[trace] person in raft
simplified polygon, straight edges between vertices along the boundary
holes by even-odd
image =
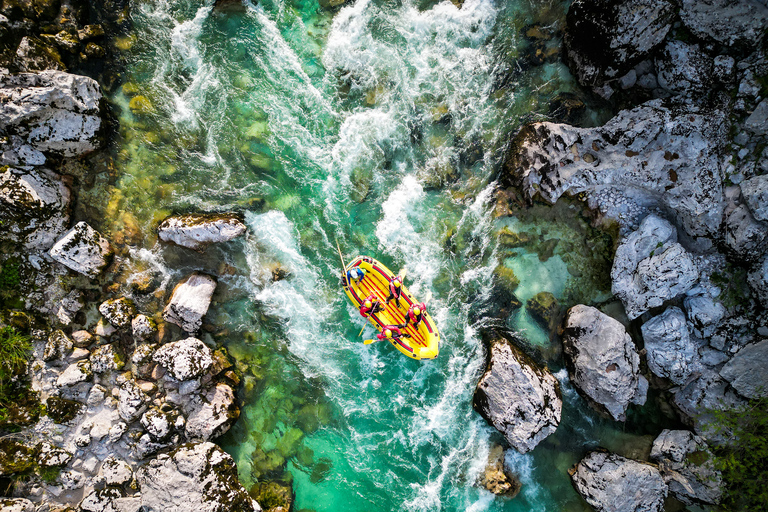
[[[383,310],[384,310],[384,306],[378,298],[374,294],[370,294],[369,296],[365,298],[360,307],[359,313],[364,317],[367,317]]]
[[[409,338],[412,336],[406,333],[401,332],[400,328],[395,325],[388,325],[376,336],[380,340],[397,340],[402,337]]]
[[[396,276],[389,282],[389,295],[385,302],[388,304],[390,300],[395,299],[396,304],[399,309],[399,301],[402,291],[402,276]]]
[[[423,316],[426,311],[426,306],[423,302],[418,304],[415,303],[411,305],[407,312],[405,316],[405,323],[399,325],[402,329],[408,326],[409,322],[413,322],[414,329],[418,328],[419,325],[423,319]]]
[[[365,276],[366,272],[365,270],[359,267],[355,267],[347,271],[346,275],[347,279],[347,282],[351,285],[353,281],[360,283]]]

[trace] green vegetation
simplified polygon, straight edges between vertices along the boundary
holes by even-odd
[[[31,348],[30,339],[26,336],[21,334],[12,327],[8,326],[0,328],[0,424],[4,426],[15,419],[24,420],[28,414],[18,414],[20,404],[28,402],[27,398],[28,390],[22,390],[12,382],[12,378],[24,371]]]
[[[724,437],[730,441],[727,447],[716,450],[715,467],[722,472],[725,488],[721,506],[724,511],[768,510],[768,468],[766,464],[768,457],[768,397],[750,400],[745,406],[734,409],[709,411],[715,419],[710,428],[710,432]]]
[[[19,265],[18,260],[11,258],[3,262],[0,268],[0,291],[15,291],[19,286],[20,282]]]

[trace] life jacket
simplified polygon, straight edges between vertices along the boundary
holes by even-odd
[[[371,294],[363,300],[363,303],[362,303],[359,311],[361,315],[361,316],[366,317],[371,310],[376,305],[376,301],[379,300],[374,296],[376,295]],[[364,303],[366,302],[364,301],[370,301],[371,303],[371,307],[369,308],[365,307]]]
[[[403,286],[402,282],[402,278],[398,276],[397,276],[391,280],[389,284],[389,288],[391,295],[392,295],[399,298],[402,292],[402,288]],[[400,282],[400,286],[395,288],[394,283],[396,280]]]
[[[423,318],[423,315],[426,308],[425,303],[419,304],[414,304],[409,308],[407,313],[409,317],[410,321],[415,323]],[[415,307],[419,307],[420,311],[419,316],[415,315],[413,311]]]
[[[347,276],[348,280],[358,280],[362,279],[365,275],[365,270],[358,268],[360,267],[356,267],[347,271]]]
[[[384,333],[385,330],[389,329],[392,333],[392,339],[396,339],[402,336],[401,330],[397,326],[393,325],[388,325],[383,328],[381,333],[376,336],[380,340],[386,340],[388,339]]]

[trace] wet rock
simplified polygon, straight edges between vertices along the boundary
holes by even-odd
[[[681,0],[680,18],[685,26],[698,37],[705,40],[719,43],[728,48],[754,48],[765,36],[765,28],[768,24],[768,6],[758,1],[744,0],[740,1],[722,0]]]
[[[103,37],[105,34],[104,28],[98,24],[93,24],[91,25],[85,25],[82,29],[78,30],[78,37],[80,41],[86,41]]]
[[[526,303],[526,311],[549,331],[553,331],[560,318],[560,307],[558,301],[551,292],[541,292],[530,298]]]
[[[56,385],[59,387],[70,387],[82,382],[92,381],[93,376],[90,361],[77,361],[67,367],[61,375],[57,378]]]
[[[105,319],[111,323],[115,327],[120,328],[125,327],[130,324],[137,311],[134,302],[130,299],[123,297],[116,299],[110,299],[102,303],[99,307],[99,311]]]
[[[161,240],[196,250],[203,251],[209,244],[225,242],[242,235],[246,232],[246,227],[238,217],[228,214],[189,214],[167,218],[158,226],[158,233]]]
[[[618,455],[602,452],[591,452],[569,471],[573,485],[582,497],[598,512],[662,512],[664,508],[664,501],[668,493],[668,487],[657,468],[652,465],[624,458]]]
[[[662,43],[674,20],[676,8],[673,2],[666,0],[576,0],[570,5],[566,19],[567,25],[564,40],[567,60],[572,71],[582,85],[591,86],[598,86],[606,81],[624,75],[639,62],[648,56],[655,47]]]
[[[539,368],[528,358],[507,340],[500,338],[492,342],[488,367],[478,383],[473,400],[473,406],[487,421],[501,432],[512,446],[523,454],[530,451],[544,439],[555,431],[560,421],[562,406],[558,382],[548,370]]]
[[[132,327],[132,333],[135,340],[140,341],[145,341],[154,339],[157,335],[158,331],[156,324],[153,320],[145,315],[141,314],[133,319],[131,323]]]
[[[129,484],[133,479],[133,471],[130,465],[123,460],[111,455],[102,462],[100,471],[105,480],[106,485],[111,486],[123,486]]]
[[[199,330],[202,324],[202,318],[206,314],[216,287],[216,279],[204,274],[194,273],[176,286],[173,291],[171,299],[163,311],[163,317],[166,321],[176,324],[189,333],[193,333]]]
[[[768,395],[768,359],[768,340],[764,340],[757,343],[745,346],[731,358],[720,371],[720,375],[731,384],[740,395],[752,399]]]
[[[624,305],[628,318],[633,319],[652,308],[663,305],[665,301],[675,298],[690,290],[699,278],[699,271],[693,259],[681,245],[676,242],[676,230],[670,223],[654,215],[650,215],[642,221],[638,230],[627,236],[617,249],[611,273],[613,293],[619,297]]]
[[[36,508],[32,502],[24,498],[0,498],[0,509],[3,512],[35,512]]]
[[[639,365],[640,361],[638,352],[630,336],[621,323],[590,306],[578,305],[569,309],[566,316],[563,337],[565,361],[571,380],[579,391],[601,412],[606,412],[615,420],[624,421],[626,410],[630,403],[641,405],[645,403],[648,386],[648,382],[640,373]]]
[[[739,205],[725,217],[725,243],[736,258],[748,262],[755,262],[763,257],[768,247],[768,224],[756,221],[752,216],[746,205]]]
[[[660,315],[650,319],[641,327],[647,353],[647,360],[650,370],[658,376],[668,379],[677,384],[683,384],[693,372],[698,371],[700,366],[698,358],[698,346],[690,337],[684,313],[678,307],[670,307]]]
[[[70,269],[94,279],[110,264],[114,253],[109,241],[85,222],[79,222],[68,232],[50,249],[49,253],[52,258]]]
[[[48,250],[65,231],[68,225],[71,196],[69,188],[52,171],[45,169],[21,170],[10,167],[0,174],[0,215],[3,219],[3,228],[0,239],[23,244],[27,250]]]
[[[651,453],[651,459],[659,465],[659,469],[672,495],[685,504],[690,505],[705,503],[710,504],[718,504],[722,493],[722,479],[720,474],[714,467],[712,454],[703,438],[685,430],[673,430],[665,429],[654,441]]]
[[[204,395],[194,395],[190,403],[187,407],[187,419],[185,429],[187,439],[209,441],[227,432],[239,415],[239,410],[236,405],[233,389],[225,384],[220,383],[208,389]]]
[[[0,75],[0,126],[4,126],[4,134],[17,141],[10,146],[5,145],[3,159],[7,163],[13,164],[40,165],[39,158],[43,153],[65,157],[75,157],[91,152],[102,146],[102,95],[98,84],[92,78],[53,71],[46,71],[38,74],[25,73],[13,75]],[[37,155],[34,162],[22,157],[24,153]]]
[[[489,451],[488,464],[478,483],[489,491],[498,496],[513,497],[517,495],[521,489],[522,485],[518,479],[506,471],[504,465],[504,451],[502,446],[498,445],[493,445]]]
[[[744,199],[749,208],[754,219],[758,221],[764,221],[768,220],[768,175],[762,175],[743,181],[740,185],[741,191]],[[766,107],[768,109],[768,100],[764,100]]]
[[[184,381],[200,377],[208,371],[213,364],[212,350],[196,338],[191,337],[183,340],[166,344],[156,351],[152,359],[163,366],[170,374],[174,378],[180,381]]]
[[[111,371],[117,371],[122,370],[125,365],[125,356],[122,350],[115,344],[107,344],[98,347],[91,353],[90,357],[91,367],[93,372],[99,374]]]
[[[712,57],[700,50],[698,45],[690,45],[681,41],[673,40],[666,44],[656,59],[657,75],[658,82],[661,87],[674,93],[683,94],[703,94],[712,88],[714,78],[713,73],[714,62]]]
[[[251,499],[237,479],[237,473],[233,458],[214,444],[204,443],[183,445],[169,454],[160,455],[137,470],[137,477],[141,490],[141,505],[149,510],[171,510],[179,512],[227,512],[236,510],[243,512],[252,512],[261,511],[261,507]]]

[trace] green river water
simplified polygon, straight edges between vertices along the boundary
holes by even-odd
[[[493,216],[493,179],[510,136],[525,120],[544,119],[554,95],[575,90],[566,67],[556,57],[541,66],[515,65],[533,44],[521,35],[534,22],[546,31],[560,28],[566,7],[562,2],[466,0],[460,9],[450,2],[358,0],[340,8],[325,9],[314,0],[273,0],[213,11],[213,0],[137,0],[130,6],[134,31],[117,41],[127,58],[124,84],[111,99],[120,113],[117,182],[110,192],[107,214],[115,231],[146,233],[144,245],[131,248],[126,281],[152,280],[166,292],[193,269],[217,275],[219,283],[204,340],[226,346],[242,374],[240,421],[219,441],[234,457],[246,488],[272,479],[293,484],[296,511],[574,511],[590,509],[572,488],[566,471],[590,449],[600,445],[636,457],[648,449],[650,436],[659,432],[654,397],[624,425],[603,420],[590,410],[568,382],[555,341],[520,308],[509,320],[562,382],[564,416],[558,431],[527,455],[507,452],[506,465],[524,484],[516,499],[499,499],[476,485],[492,444],[503,440],[470,406],[475,385],[485,367],[485,350],[476,325],[491,292],[490,277],[499,260],[521,279],[515,294],[524,302],[540,291],[551,291],[565,306],[608,299],[611,237],[593,230],[577,205],[540,206],[498,219]],[[357,336],[362,320],[340,290],[337,239],[347,259],[361,253],[372,255],[394,269],[407,268],[407,284],[417,296],[433,295],[429,308],[442,332],[441,354],[435,361],[412,361],[384,343],[365,346]],[[165,215],[190,211],[242,213],[249,228],[248,236],[198,254],[154,243],[151,233]],[[545,257],[533,247],[501,248],[495,233],[505,227],[541,242],[558,241]],[[545,53],[559,47],[557,36],[539,47]],[[289,272],[286,279],[271,279],[277,268]]]

